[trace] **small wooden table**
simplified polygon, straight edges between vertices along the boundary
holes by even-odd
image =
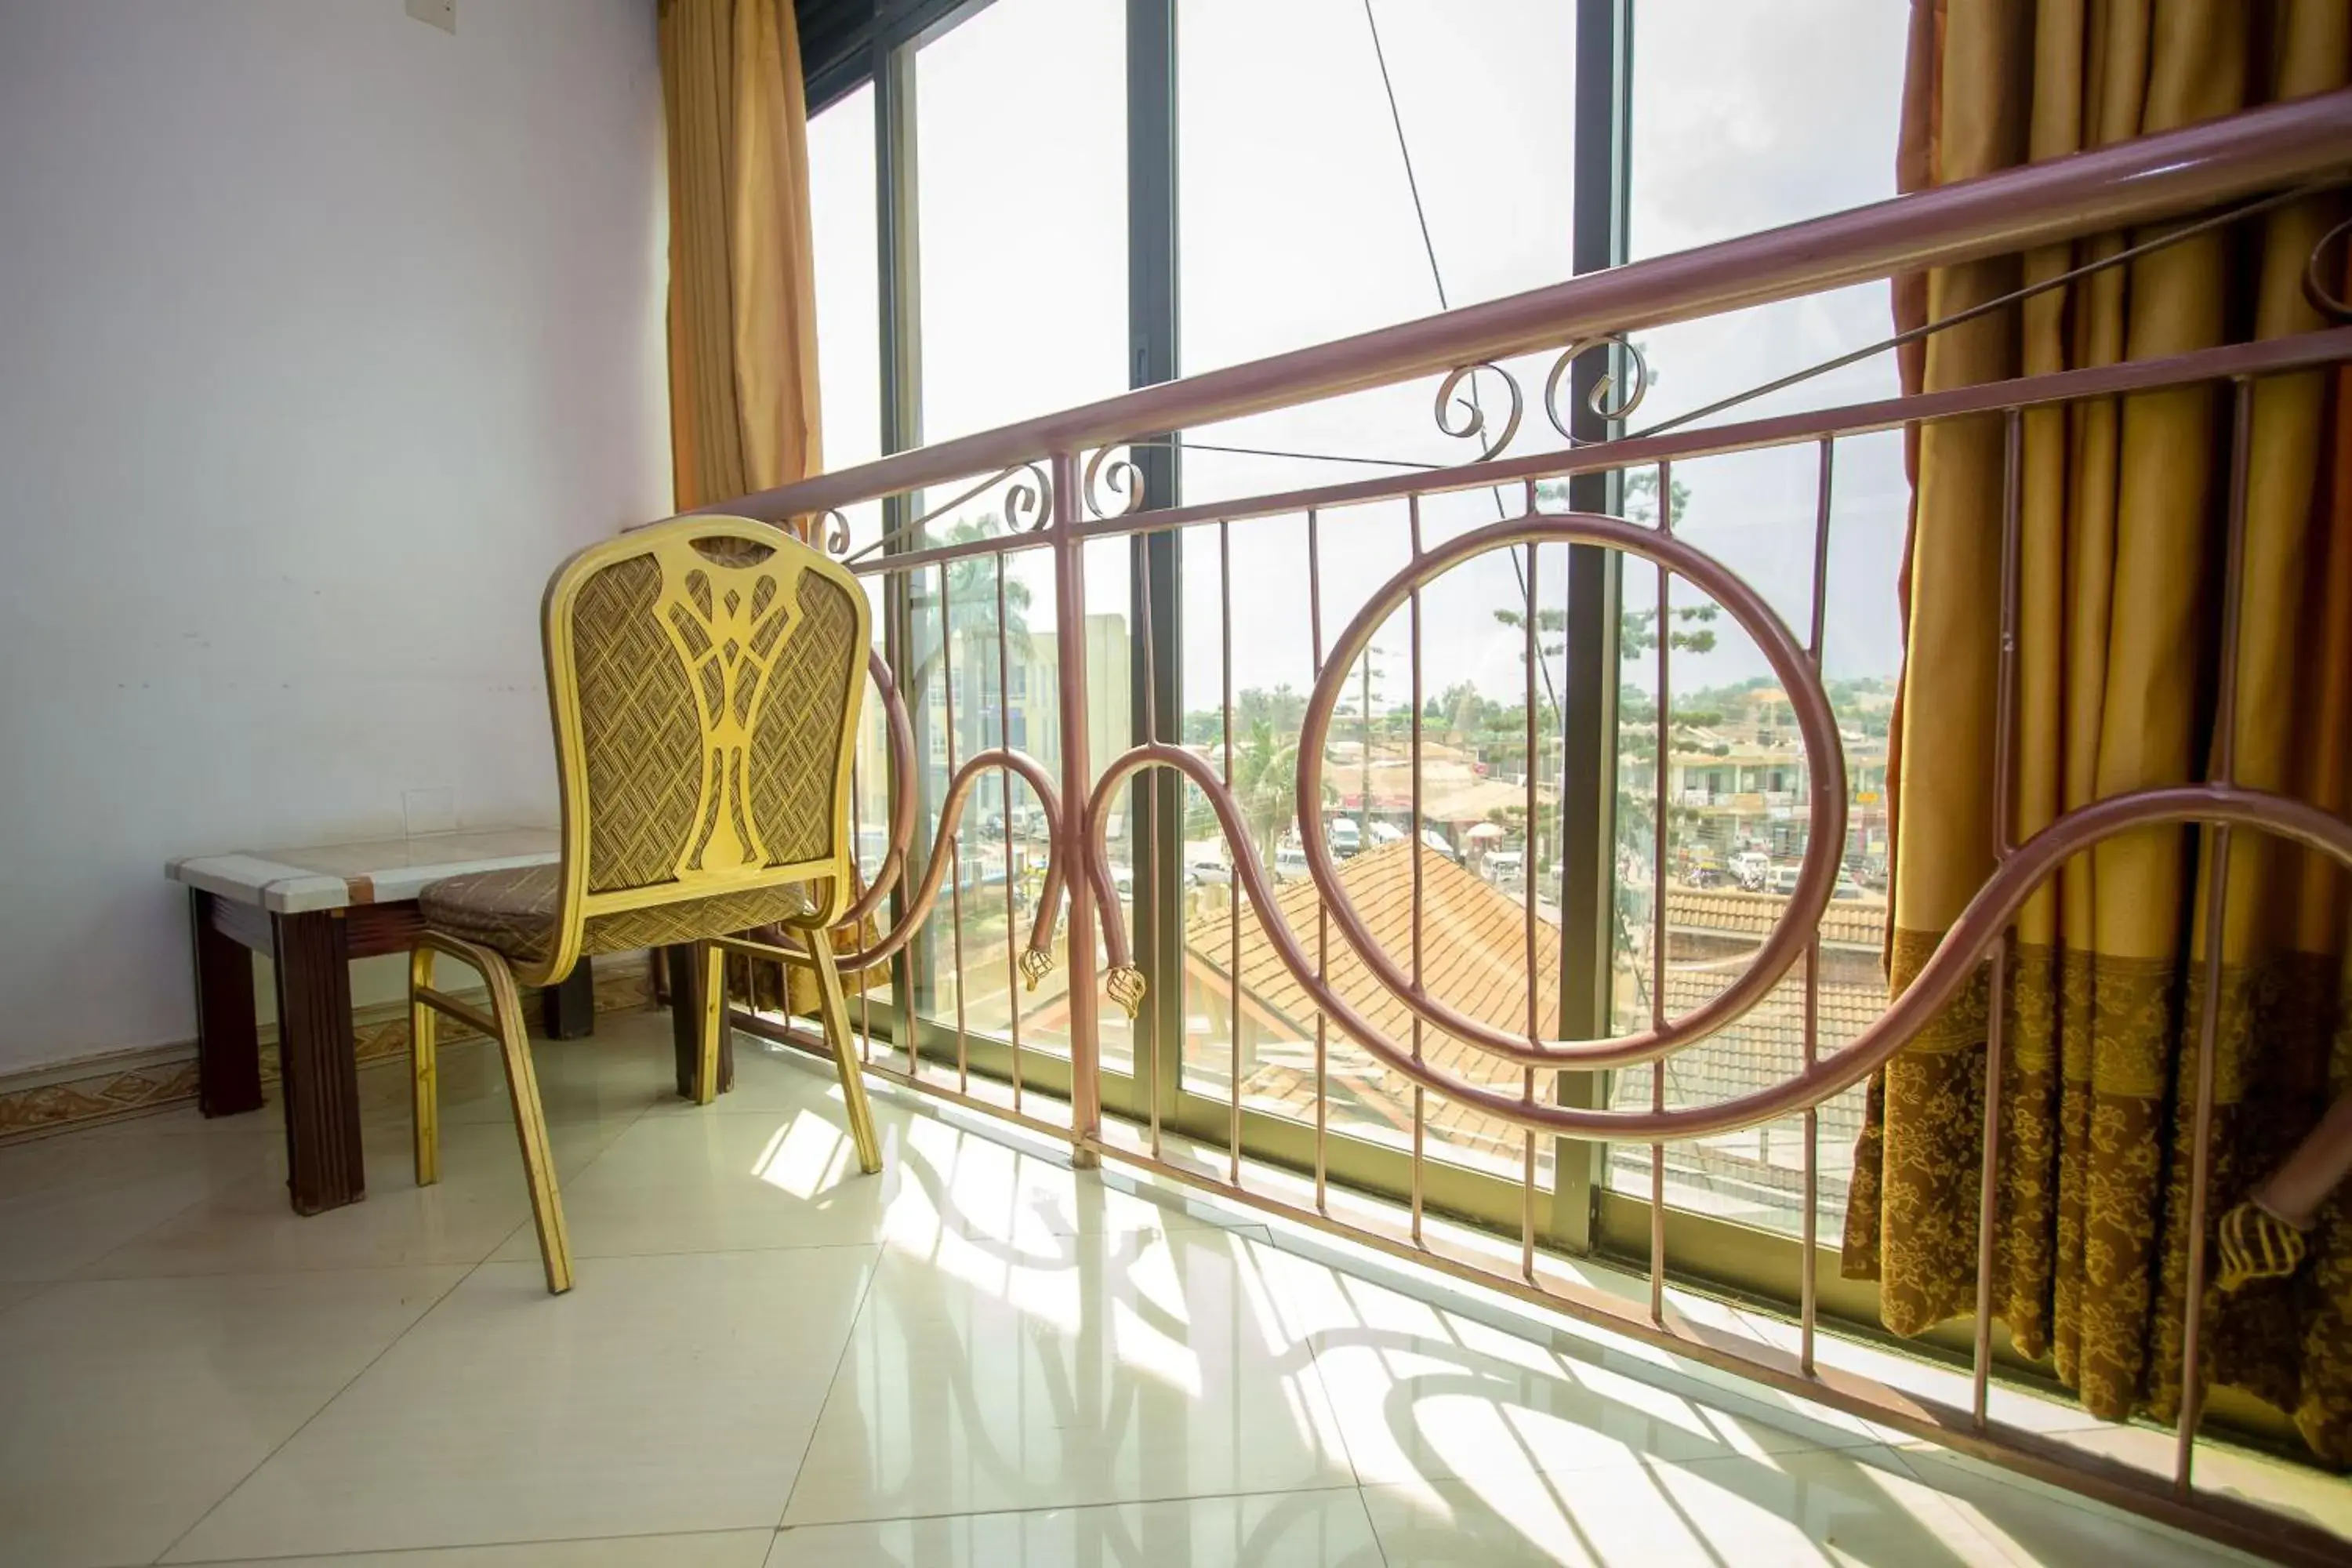
[[[415,896],[429,882],[461,873],[554,863],[559,837],[553,829],[504,828],[178,859],[168,864],[167,875],[189,889],[198,1016],[199,1107],[208,1118],[253,1110],[263,1104],[250,950],[273,959],[291,1205],[307,1215],[360,1200],[365,1192],[348,964],[352,959],[405,952],[420,925]],[[592,967],[584,957],[562,984],[542,993],[546,1032],[556,1038],[580,1037],[593,1030]]]

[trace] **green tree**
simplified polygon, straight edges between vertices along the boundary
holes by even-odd
[[[1294,733],[1302,726],[1307,699],[1286,683],[1279,683],[1270,691],[1257,688],[1244,689],[1235,699],[1235,721],[1238,734],[1248,735],[1261,723],[1271,725],[1277,731]]]
[[[1276,841],[1284,826],[1296,817],[1297,748],[1295,734],[1277,731],[1270,721],[1261,719],[1252,725],[1236,752],[1232,790],[1264,867],[1272,867]]]
[[[1469,682],[1455,682],[1441,693],[1427,699],[1423,710],[1423,720],[1466,737],[1492,727],[1490,717],[1496,707]]]
[[[1260,721],[1253,726],[1236,749],[1232,791],[1263,866],[1271,869],[1278,839],[1285,828],[1298,817],[1297,793],[1297,732],[1277,730],[1270,721]],[[1327,781],[1323,787],[1324,802],[1334,800],[1338,792]]]

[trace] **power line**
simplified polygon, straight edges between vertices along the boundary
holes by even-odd
[[[1451,309],[1410,152],[1409,144],[1373,9],[1371,0],[1363,0],[1363,8],[1415,216],[1441,310]],[[1556,716],[1559,712],[1559,702],[1542,649],[1539,628],[1530,628],[1536,634],[1537,661],[1542,678],[1547,703]],[[1523,605],[1531,597],[1525,570],[1516,549],[1507,552]],[[1483,423],[1483,409],[1478,401],[1475,371],[1468,379],[1472,406]],[[1507,516],[1507,509],[1498,488],[1490,487],[1499,521]],[[1527,765],[1532,770],[1536,759],[1529,757]]]

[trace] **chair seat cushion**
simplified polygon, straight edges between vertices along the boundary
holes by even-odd
[[[543,963],[553,952],[560,891],[560,868],[547,865],[467,873],[429,883],[417,895],[423,922],[435,931],[490,948],[519,963]],[[804,913],[810,900],[802,883],[787,883],[774,887],[667,903],[592,918],[586,922],[581,950],[583,955],[677,943],[738,932]]]

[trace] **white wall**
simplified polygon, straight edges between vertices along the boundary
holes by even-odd
[[[193,1037],[185,905],[162,875],[167,857],[400,832],[404,790],[451,786],[464,825],[553,821],[553,776],[535,616],[545,576],[576,545],[670,510],[662,311],[666,217],[654,0],[459,0],[455,37],[406,17],[402,0],[0,0],[0,1070]]]

